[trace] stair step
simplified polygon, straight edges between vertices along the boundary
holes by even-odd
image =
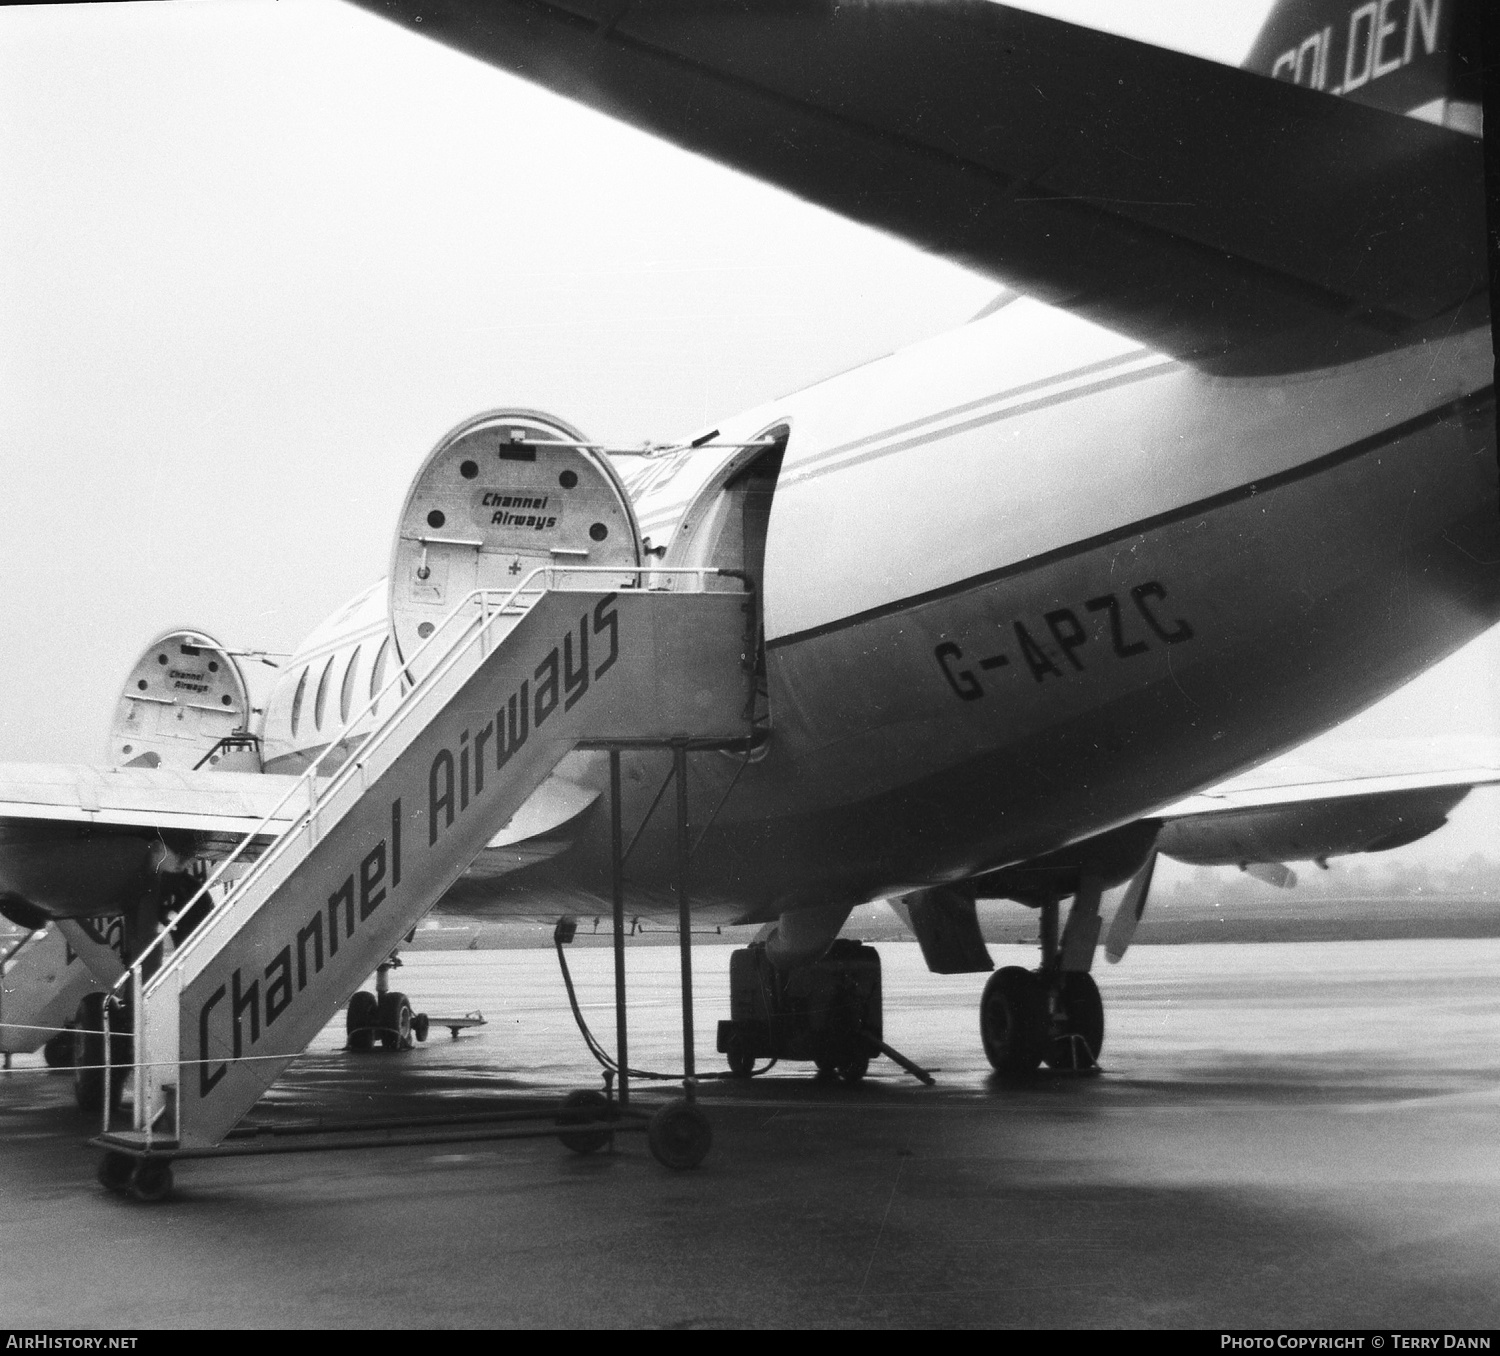
[[[627,590],[608,592],[569,588],[540,591],[518,621],[491,605],[489,629],[470,621],[461,640],[430,665],[416,686],[335,775],[309,794],[296,817],[181,948],[137,992],[136,1128],[152,1124],[187,1150],[217,1145],[442,895],[573,748],[662,746],[678,741],[742,746],[747,739],[746,602],[734,593]],[[432,1025],[470,1025],[471,1015]]]

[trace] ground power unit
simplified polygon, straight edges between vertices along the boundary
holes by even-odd
[[[880,957],[875,948],[852,940],[838,939],[818,961],[786,974],[774,968],[762,942],[734,951],[730,960],[731,1018],[719,1023],[717,1049],[727,1056],[731,1072],[748,1077],[758,1059],[815,1061],[820,1071],[853,1082],[862,1078],[883,1037]]]

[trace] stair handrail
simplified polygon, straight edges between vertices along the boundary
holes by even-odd
[[[134,982],[137,997],[142,993],[144,961],[164,947],[173,924],[200,901],[261,833],[275,823],[282,809],[306,786],[307,804],[277,834],[246,875],[239,880],[153,976],[153,981],[184,961],[229,912],[248,887],[284,852],[293,835],[315,816],[321,803],[344,785],[373,749],[383,743],[416,703],[453,669],[459,658],[525,595],[539,576],[590,574],[614,577],[632,573],[638,580],[647,575],[697,576],[701,585],[708,576],[737,576],[737,572],[709,566],[677,567],[647,566],[583,566],[551,563],[536,567],[511,589],[479,588],[466,594],[409,657],[403,660],[390,680],[342,727],[347,730],[377,708],[393,688],[408,680],[408,671],[460,615],[468,615],[468,625],[448,651],[401,696],[386,718],[374,726],[320,789],[317,785],[316,770],[340,745],[333,741],[292,782],[286,793],[209,876],[109,988],[108,995],[112,1000],[127,983]],[[489,597],[504,593],[503,599],[490,611]],[[470,610],[477,600],[481,614],[476,618]],[[537,589],[538,598],[547,589]]]

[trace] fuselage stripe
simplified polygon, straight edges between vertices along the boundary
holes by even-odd
[[[871,449],[829,464],[800,464],[779,480],[778,488],[806,482],[823,475],[1009,419],[1181,369],[1183,364],[1162,357],[1148,366],[1100,380],[1085,386],[1073,387],[977,416],[971,419]],[[1080,371],[1032,386],[1055,386],[1062,381],[1078,379]],[[1017,389],[975,404],[989,404],[996,400],[1013,398],[1025,388]],[[873,442],[896,434],[901,430],[893,429],[863,441]],[[826,462],[831,453],[819,454],[814,462]],[[1138,360],[1142,353],[1128,356]]]
[[[1458,415],[1494,404],[1495,387],[1491,385],[1291,468],[1193,502],[1025,559],[800,631],[766,639],[767,650],[829,634],[1009,578],[1205,513],[1316,475]]]

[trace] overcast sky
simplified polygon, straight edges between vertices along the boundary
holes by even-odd
[[[230,644],[288,650],[322,617],[386,570],[395,517],[412,471],[447,428],[480,409],[513,403],[551,410],[597,437],[628,442],[674,436],[869,357],[961,323],[996,294],[995,284],[653,140],[332,0],[205,0],[195,3],[0,8],[0,490],[5,508],[0,603],[0,760],[98,761],[119,683],[148,638],[170,625],[200,625]],[[1061,0],[1027,7],[1233,63],[1244,55],[1267,7],[1261,0]],[[1493,635],[1357,723],[1362,735],[1500,735],[1500,649]]]

